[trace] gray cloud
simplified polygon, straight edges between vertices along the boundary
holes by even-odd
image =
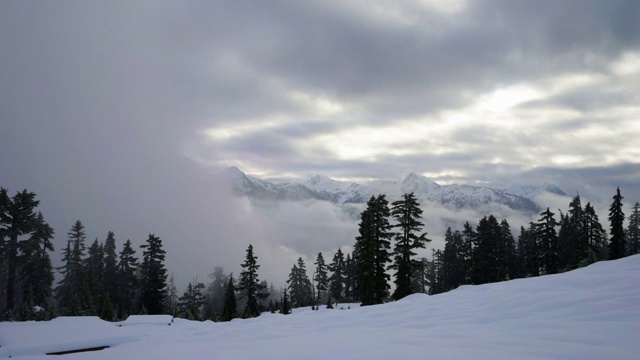
[[[315,172],[347,179],[397,179],[410,172],[429,173],[437,180],[470,183],[552,182],[606,204],[618,184],[631,202],[638,189],[633,120],[638,118],[638,72],[616,73],[611,66],[625,55],[640,52],[640,24],[636,18],[640,4],[634,1],[573,1],[561,2],[518,1],[467,2],[460,12],[444,13],[414,1],[380,3],[381,10],[365,2],[238,1],[137,2],[117,1],[1,2],[0,24],[0,185],[15,191],[25,187],[37,193],[45,216],[56,230],[57,249],[63,245],[66,231],[78,217],[85,223],[91,240],[113,229],[121,242],[130,238],[139,245],[151,231],[167,242],[171,267],[185,282],[219,264],[231,269],[242,260],[247,243],[253,242],[272,278],[290,267],[289,258],[346,245],[354,230],[339,212],[322,204],[291,204],[271,213],[259,207],[230,200],[212,178],[220,165],[242,162],[243,170],[282,178]],[[523,83],[546,93],[563,75],[592,74],[596,82],[575,85],[517,104],[506,116],[482,110],[466,112],[487,94]],[[336,150],[348,145],[359,151],[360,141],[379,151],[371,156],[338,156]],[[242,131],[230,137],[213,139],[203,135],[208,130],[231,130],[243,125]],[[555,153],[584,160],[564,167],[545,158]],[[375,135],[376,141],[407,136],[406,147],[401,141],[378,146],[366,138]],[[317,140],[331,134],[352,134],[347,145],[341,140]],[[321,217],[332,230],[320,230],[307,219]],[[597,127],[606,123],[615,128],[607,135]],[[280,217],[295,219],[298,227],[283,223]],[[598,136],[571,136],[593,130]],[[330,241],[321,235],[333,230]],[[447,112],[465,116],[458,120]]]

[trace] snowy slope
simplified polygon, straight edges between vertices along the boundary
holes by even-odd
[[[416,294],[394,303],[346,310],[299,311],[291,315],[264,314],[257,318],[226,323],[198,322],[176,319],[168,327],[165,321],[134,321],[121,327],[72,319],[40,323],[0,323],[0,359],[12,355],[11,349],[21,348],[24,360],[49,359],[44,355],[38,355],[57,342],[69,342],[74,340],[66,335],[71,324],[74,333],[84,334],[80,346],[93,338],[92,345],[108,342],[113,346],[105,350],[65,356],[71,359],[248,359],[385,359],[640,359],[640,255],[619,260],[599,263],[569,273],[477,286],[464,286],[448,293],[434,296]]]
[[[538,195],[548,190],[555,191],[551,186],[545,187],[531,187],[528,192],[521,190],[522,195],[515,194],[505,191],[482,187],[466,185],[440,185],[425,177],[412,173],[406,176],[402,182],[386,181],[375,181],[365,185],[352,182],[337,181],[323,175],[312,175],[286,183],[275,184],[246,175],[236,168],[228,168],[227,174],[236,193],[259,199],[282,200],[301,200],[311,198],[328,201],[338,204],[359,203],[364,203],[372,196],[384,193],[389,201],[398,200],[403,194],[413,192],[420,201],[429,201],[449,205],[456,208],[472,208],[476,209],[489,204],[500,204],[524,212],[539,212],[540,208],[533,200]],[[532,194],[536,196],[530,198],[525,196]],[[514,187],[514,191],[523,189],[519,189]]]

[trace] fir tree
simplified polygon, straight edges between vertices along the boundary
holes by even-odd
[[[240,278],[238,286],[241,299],[247,300],[243,315],[245,318],[256,317],[260,314],[259,300],[265,298],[269,295],[263,292],[264,288],[260,283],[257,271],[260,267],[257,263],[257,256],[254,256],[252,245],[249,245],[244,263],[241,265],[244,270],[240,274]]]
[[[381,304],[387,296],[390,288],[388,282],[390,278],[386,271],[387,265],[390,261],[390,240],[393,235],[390,231],[391,227],[388,220],[390,213],[387,200],[384,195],[380,195],[376,198],[372,196],[361,216],[362,221],[359,225],[359,235],[356,239],[355,249],[358,256],[357,276],[360,296],[363,305]]]
[[[329,266],[329,269],[332,273],[329,278],[330,286],[329,295],[338,301],[342,301],[343,297],[344,284],[345,274],[344,255],[341,249],[339,247],[332,260],[332,262]]]
[[[627,254],[632,255],[640,253],[640,203],[636,202],[633,207],[632,213],[630,215],[628,219],[629,221],[626,233],[627,247]]]
[[[115,299],[115,304],[118,314],[118,318],[124,319],[133,313],[133,303],[139,282],[136,274],[138,267],[137,259],[135,256],[135,251],[132,247],[131,241],[127,239],[123,246],[123,248],[119,255],[119,261],[117,267],[117,294]]]
[[[588,202],[584,209],[583,216],[582,234],[580,236],[586,247],[586,253],[582,258],[579,266],[585,266],[597,261],[606,259],[608,255],[606,232],[601,224],[593,206]]]
[[[226,289],[223,308],[221,316],[221,321],[229,321],[236,317],[237,311],[237,307],[236,292],[233,277],[230,273],[228,283]]]
[[[316,266],[314,280],[316,284],[317,293],[316,298],[316,303],[320,304],[322,297],[324,293],[328,288],[328,273],[327,275],[328,268],[325,262],[321,252],[319,252],[317,256],[315,264]]]
[[[287,289],[286,285],[283,292],[282,302],[282,306],[280,312],[285,315],[290,314],[291,312],[291,310],[289,298],[287,290]]]
[[[23,295],[22,302],[32,302],[36,305],[51,310],[52,287],[54,279],[51,260],[48,251],[54,251],[52,242],[54,234],[54,231],[45,221],[42,214],[38,212],[34,229],[29,239],[23,242],[21,247],[22,253],[23,265],[20,272],[22,280],[23,290]]]
[[[116,299],[118,290],[117,277],[118,279],[118,269],[117,265],[118,261],[116,253],[116,245],[115,234],[111,231],[109,231],[103,247],[103,264],[102,285],[104,290],[110,299]]]
[[[85,254],[85,246],[84,242],[86,238],[83,224],[78,219],[67,234],[67,245],[63,252],[62,256],[63,266],[58,269],[63,276],[56,291],[56,296],[61,314],[69,316],[78,315],[90,315],[90,306],[91,297],[86,286],[86,276],[84,264],[82,259]]]
[[[96,238],[87,251],[87,257],[84,261],[85,276],[84,279],[84,286],[89,295],[90,302],[87,304],[89,308],[94,309],[94,315],[100,315],[97,312],[98,307],[103,301],[103,295],[105,291],[103,287],[103,273],[104,269],[103,262],[104,255],[103,254],[103,247]]]
[[[412,286],[412,275],[419,264],[417,260],[411,258],[416,255],[415,249],[425,248],[427,242],[431,241],[426,237],[426,233],[419,234],[424,224],[420,221],[422,212],[416,199],[413,193],[404,194],[402,199],[392,203],[391,214],[397,223],[396,227],[400,230],[395,236],[394,259],[393,264],[388,268],[395,270],[395,282],[396,288],[392,296],[396,301],[415,292]]]
[[[35,209],[39,204],[39,200],[35,200],[35,193],[24,190],[15,194],[12,198],[9,197],[6,189],[0,187],[0,237],[2,247],[1,251],[3,262],[6,267],[6,285],[4,286],[6,296],[5,309],[5,313],[8,314],[13,310],[16,304],[18,294],[17,292],[19,284],[19,257],[20,237],[32,232],[37,224],[37,217]]]
[[[443,276],[442,278],[443,282],[442,286],[445,292],[446,291],[452,290],[465,283],[465,274],[464,247],[464,243],[462,235],[459,231],[453,232],[449,226],[445,234],[445,245],[443,253],[442,264]]]
[[[173,314],[177,312],[178,304],[179,299],[177,290],[174,279],[173,272],[168,280],[165,300],[164,307],[164,312],[167,314]]]
[[[205,317],[209,318],[216,314],[221,314],[223,307],[225,293],[228,281],[228,275],[224,273],[223,267],[215,266],[213,272],[208,276],[211,280],[207,287],[205,310]]]
[[[203,292],[205,288],[205,284],[198,282],[197,278],[188,284],[186,291],[183,294],[178,300],[179,314],[183,317],[190,320],[203,320],[201,316],[201,309],[205,302],[205,297]]]
[[[622,210],[622,201],[624,198],[621,194],[619,186],[618,187],[609,211],[610,231],[611,236],[609,246],[609,259],[613,260],[621,258],[625,256],[626,248],[625,234],[623,225],[625,218],[625,216]]]
[[[311,288],[311,283],[307,275],[306,266],[302,258],[300,257],[297,262],[298,265],[294,264],[287,280],[287,284],[289,285],[291,302],[294,307],[301,307],[310,305],[312,303]]]
[[[151,315],[163,313],[164,298],[166,294],[166,288],[167,272],[164,265],[165,255],[166,252],[162,249],[162,240],[153,234],[149,234],[146,244],[140,246],[143,250],[143,261],[140,268],[141,274],[141,303]]]
[[[553,274],[558,273],[559,269],[560,255],[560,247],[558,241],[556,230],[555,230],[558,224],[554,217],[555,214],[548,209],[540,214],[541,217],[538,221],[538,234],[537,232],[540,254],[540,263],[546,274]]]

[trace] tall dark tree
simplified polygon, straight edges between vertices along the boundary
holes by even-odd
[[[505,280],[498,275],[498,259],[502,251],[503,245],[501,237],[501,229],[497,219],[492,215],[484,217],[480,220],[476,229],[475,238],[475,246],[472,256],[472,269],[471,280],[473,284],[481,284],[495,282]]]
[[[558,239],[560,247],[560,268],[572,269],[577,267],[581,260],[588,256],[588,247],[585,241],[583,228],[584,222],[584,211],[581,205],[580,195],[576,195],[569,204],[569,210],[567,215],[560,214],[560,219],[559,223],[560,227],[558,234]]]
[[[301,307],[311,305],[312,301],[311,290],[311,282],[308,277],[304,260],[300,257],[297,262],[298,265],[294,264],[290,273],[287,282],[290,292],[290,298],[291,302],[294,307]]]
[[[116,251],[116,245],[115,234],[111,231],[109,231],[103,247],[103,264],[102,285],[106,294],[112,303],[116,299],[118,290],[117,284],[118,272],[117,264],[118,262]]]
[[[123,247],[122,251],[119,254],[119,261],[117,265],[117,296],[113,299],[118,318],[124,319],[133,313],[134,301],[139,284],[136,274],[138,270],[138,260],[135,256],[135,251],[132,246],[131,242],[128,238]]]
[[[421,217],[422,211],[413,193],[404,194],[402,200],[392,202],[391,215],[397,222],[396,226],[399,230],[395,236],[394,259],[393,264],[388,268],[395,270],[395,282],[396,288],[392,296],[396,301],[415,292],[412,288],[412,276],[416,268],[420,266],[419,261],[412,258],[416,255],[415,250],[425,248],[427,242],[432,241],[426,237],[427,233],[420,233],[424,225],[421,221]]]
[[[387,265],[391,260],[390,255],[390,240],[393,236],[388,219],[390,212],[387,200],[383,194],[376,197],[371,197],[367,204],[367,208],[362,213],[359,228],[360,235],[356,238],[355,250],[358,255],[357,266],[358,291],[363,305],[381,304],[387,296],[390,288],[388,282],[390,278],[386,271]]]
[[[538,244],[537,239],[537,226],[534,222],[530,223],[528,228],[522,226],[519,238],[517,251],[518,255],[519,268],[518,272],[520,277],[525,277],[540,276],[540,268]]]
[[[229,321],[237,316],[237,305],[236,290],[234,284],[234,280],[232,274],[230,274],[224,297],[224,303],[221,318],[222,321]]]
[[[556,228],[558,224],[554,217],[555,214],[548,209],[540,214],[541,217],[538,221],[538,231],[537,235],[539,244],[540,256],[540,263],[546,274],[553,274],[558,273],[560,260],[560,247],[557,236]]]
[[[626,233],[627,247],[627,254],[632,255],[640,253],[640,203],[636,202],[633,207],[632,211],[628,219],[629,221]]]
[[[610,207],[609,211],[610,231],[611,238],[609,244],[609,259],[613,260],[621,258],[626,255],[626,243],[624,229],[624,225],[625,215],[622,210],[622,200],[624,199],[620,192],[620,188],[618,186],[616,193],[613,198],[613,202]]]
[[[167,285],[166,294],[164,302],[164,314],[171,314],[177,317],[178,313],[179,297],[174,278],[173,273],[172,273],[168,280]]]
[[[330,286],[329,294],[334,300],[338,301],[342,301],[344,293],[345,265],[344,255],[341,249],[339,247],[332,260],[332,262],[329,266],[329,269],[332,273],[329,278]]]
[[[146,244],[141,245],[143,252],[143,260],[140,267],[141,279],[141,303],[150,315],[157,314],[162,314],[164,309],[164,298],[166,294],[166,290],[167,272],[164,264],[166,251],[162,249],[162,240],[153,234],[149,234]]]
[[[244,263],[241,265],[244,270],[240,273],[240,277],[237,289],[240,293],[240,298],[246,300],[246,302],[243,317],[247,318],[260,316],[260,310],[259,300],[266,298],[269,295],[263,291],[264,287],[260,282],[257,272],[260,266],[257,263],[257,256],[254,256],[252,245],[249,245]]]
[[[445,234],[445,245],[442,259],[443,281],[442,287],[444,291],[452,290],[465,283],[465,270],[464,247],[464,242],[462,234],[458,231],[453,232],[449,226]]]
[[[35,227],[29,239],[23,242],[22,250],[23,264],[21,271],[21,275],[23,287],[23,304],[30,301],[34,304],[46,309],[51,313],[52,287],[54,279],[52,264],[48,252],[54,250],[52,242],[54,234],[54,230],[46,223],[42,214],[38,211]]]
[[[95,315],[102,313],[98,308],[104,301],[105,290],[103,286],[103,274],[104,270],[103,259],[103,246],[96,238],[88,249],[86,258],[84,261],[85,276],[83,285],[88,292],[89,296],[87,305],[94,310]]]
[[[473,264],[473,253],[477,245],[477,235],[474,230],[472,225],[467,221],[463,226],[462,237],[463,235],[463,241],[462,256],[464,264],[465,284],[471,284],[471,279]]]
[[[499,266],[498,277],[503,280],[512,279],[517,277],[517,269],[518,265],[517,261],[517,251],[514,237],[511,232],[510,226],[506,219],[503,219],[500,224],[500,237],[502,242],[501,246],[502,252],[499,256],[500,260],[498,263]]]
[[[90,295],[85,285],[86,275],[83,259],[86,250],[84,242],[86,238],[84,226],[78,219],[67,234],[67,245],[63,251],[62,256],[63,266],[58,268],[63,277],[56,290],[56,296],[61,314],[69,316],[88,315],[92,314],[90,299]]]
[[[606,232],[599,220],[599,218],[590,202],[584,207],[583,218],[582,233],[580,236],[582,240],[580,241],[586,245],[587,252],[581,261],[580,265],[585,266],[594,262],[606,259],[608,256],[608,252]]]
[[[316,259],[315,263],[316,267],[315,272],[314,279],[317,292],[316,297],[316,304],[320,304],[322,302],[323,296],[328,289],[329,280],[328,279],[328,267],[325,263],[324,259],[321,252],[319,252]]]
[[[205,287],[204,283],[200,282],[199,283],[196,278],[191,282],[189,283],[186,290],[181,297],[178,298],[179,316],[191,320],[204,320],[201,316],[201,310],[205,303],[205,298],[204,291]]]
[[[291,310],[289,296],[287,291],[287,287],[285,286],[283,293],[282,302],[282,306],[280,312],[284,315],[290,314]]]
[[[224,268],[220,266],[215,266],[213,272],[208,276],[211,280],[207,287],[206,296],[206,301],[204,315],[206,318],[211,319],[221,314],[223,308],[225,293],[228,282],[228,275],[224,273]]]
[[[4,188],[0,188],[0,237],[2,263],[6,268],[6,290],[5,315],[13,310],[16,304],[19,281],[19,247],[20,237],[31,233],[37,224],[37,215],[34,209],[39,205],[39,201],[35,199],[36,194],[26,190],[16,193],[11,199],[8,195],[8,191]]]
[[[343,273],[343,286],[344,298],[335,298],[338,300],[344,300],[352,302],[356,302],[360,299],[360,295],[358,290],[357,271],[358,261],[354,258],[358,251],[354,251],[351,255],[349,252],[344,260]],[[332,283],[330,277],[330,285]]]

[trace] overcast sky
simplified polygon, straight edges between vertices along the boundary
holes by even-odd
[[[287,232],[265,217],[255,221],[252,206],[227,199],[212,179],[212,174],[231,164],[252,175],[279,180],[317,173],[344,180],[401,179],[411,171],[443,183],[485,184],[492,187],[549,182],[605,205],[620,185],[627,205],[640,200],[640,1],[474,1],[456,0],[330,1],[10,1],[0,0],[0,185],[13,192],[25,188],[37,193],[45,216],[56,230],[57,253],[75,219],[83,220],[90,238],[105,239],[107,230],[114,230],[119,241],[142,242],[150,232],[159,235],[170,249],[171,273],[185,262],[199,264],[182,277],[204,276],[211,263],[227,266],[241,262],[248,242],[257,243],[265,262],[277,262],[275,253],[285,251],[293,259],[303,251],[290,244],[308,236],[307,242],[323,242],[322,236],[304,231],[289,243],[273,240],[273,235]],[[356,233],[335,210],[318,204],[281,210],[298,216],[324,214],[339,237]],[[333,238],[327,250],[352,241]]]

